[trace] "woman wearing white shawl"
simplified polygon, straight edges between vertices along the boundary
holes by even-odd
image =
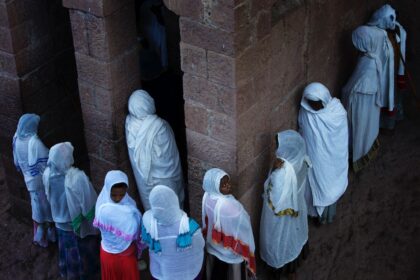
[[[56,242],[54,226],[51,224],[52,220],[50,205],[46,197],[44,187],[42,183],[42,174],[45,170],[49,151],[44,145],[37,135],[40,118],[37,114],[25,114],[20,117],[16,132],[13,138],[13,151],[14,163],[17,169],[23,174],[26,185],[30,195],[32,212],[32,218],[34,226],[34,233],[33,242],[42,247],[48,247],[48,241]]]
[[[101,262],[101,279],[106,280],[113,280],[122,279],[133,280],[140,279],[139,272],[137,266],[137,257],[140,256],[143,248],[140,237],[141,221],[141,215],[134,200],[127,194],[128,184],[128,178],[124,172],[117,170],[112,170],[107,173],[104,185],[96,203],[95,218],[93,225],[100,230],[102,239],[100,256]]]
[[[343,89],[343,102],[346,106],[348,114],[351,151],[352,151],[353,170],[356,172],[365,167],[370,161],[376,157],[379,147],[378,136],[379,132],[381,85],[380,81],[382,73],[382,62],[380,58],[383,51],[383,34],[379,29],[366,26],[360,26],[353,32],[352,37],[353,44],[361,53],[355,70],[347,83]]]
[[[129,100],[129,114],[126,119],[126,137],[130,161],[135,177],[142,204],[145,210],[150,209],[149,194],[154,186],[160,184],[170,187],[178,196],[181,205],[183,205],[184,195],[184,185],[179,155],[173,132],[169,124],[155,114],[155,107],[153,98],[144,90],[135,90]]]
[[[203,264],[204,252],[203,248],[205,244],[200,227],[197,222],[187,216],[185,212],[180,209],[178,198],[174,191],[166,186],[160,185],[154,187],[150,194],[150,199],[151,209],[144,213],[143,219],[142,240],[149,246],[150,264],[150,271],[154,279],[164,280],[179,279],[187,280],[200,279],[200,272]]]
[[[304,140],[296,131],[289,130],[276,134],[278,146],[276,153],[276,160],[274,168],[267,179],[264,184],[264,192],[263,196],[264,200],[261,218],[260,231],[260,251],[261,257],[268,265],[274,269],[275,278],[281,278],[278,274],[284,271],[290,275],[295,273],[299,262],[299,257],[305,253],[303,249],[308,239],[308,233],[307,210],[305,198],[305,193],[307,186],[307,175],[309,163],[306,154],[306,149]],[[280,268],[284,268],[279,271],[276,270]]]
[[[382,100],[381,108],[383,107],[381,118],[381,127],[392,130],[395,126],[398,114],[400,119],[402,119],[402,97],[399,90],[395,91],[395,79],[397,82],[397,89],[401,90],[405,88],[405,80],[404,76],[405,72],[404,65],[402,60],[405,60],[406,39],[407,35],[405,30],[400,23],[396,22],[396,12],[390,5],[386,4],[376,11],[373,14],[367,25],[381,30],[384,37],[384,53],[381,57],[383,68],[384,69],[381,80]]]
[[[59,258],[59,263],[60,273],[63,278],[70,279],[84,277],[91,277],[97,274],[98,265],[97,260],[98,249],[97,238],[98,231],[93,227],[92,223],[95,212],[95,206],[97,195],[92,185],[84,172],[72,166],[74,162],[73,155],[73,147],[70,142],[65,142],[54,145],[49,152],[48,166],[43,175],[43,181],[47,198],[50,203],[51,207],[52,216],[55,223],[58,236]]]
[[[316,207],[317,213],[321,218],[324,213],[323,221],[328,218],[328,222],[332,222],[332,217],[335,213],[335,204],[340,197],[344,194],[348,184],[348,132],[347,115],[345,110],[338,99],[332,98],[328,89],[323,85],[319,83],[311,83],[305,88],[301,102],[301,106],[298,119],[301,133],[306,143],[307,151],[312,163],[312,168],[308,171],[308,176],[313,202],[313,206]]]
[[[239,201],[237,201],[231,193],[231,187],[228,174],[222,170],[217,168],[212,168],[206,172],[203,181],[204,194],[202,204],[202,215],[203,231],[206,236],[206,248],[208,253],[207,264],[207,279],[219,279],[220,275],[215,275],[216,273],[222,274],[229,279],[240,279],[241,275],[241,263],[246,262],[248,272],[255,277],[256,272],[255,251],[255,246],[250,217]],[[229,268],[222,271],[212,271],[214,264],[217,260],[229,264]]]

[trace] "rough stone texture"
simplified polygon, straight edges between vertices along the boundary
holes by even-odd
[[[75,160],[77,165],[88,171],[86,151],[83,135],[83,124],[78,96],[76,70],[72,42],[70,23],[67,10],[63,8],[60,1],[32,1],[16,0],[14,1],[1,1],[0,6],[0,97],[3,108],[0,114],[0,135],[2,160],[6,170],[6,179],[10,190],[13,210],[23,212],[29,212],[28,194],[23,182],[22,175],[17,173],[13,164],[11,141],[19,118],[24,113],[36,113],[42,116],[38,134],[48,147],[63,141],[71,141],[75,147]]]

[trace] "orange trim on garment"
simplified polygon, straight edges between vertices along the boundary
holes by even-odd
[[[212,233],[212,240],[214,243],[222,245],[223,247],[231,250],[242,257],[247,263],[248,268],[255,276],[256,272],[256,262],[255,257],[253,252],[251,252],[249,246],[240,240],[238,240],[231,236],[225,234],[221,231],[219,231],[213,228]]]

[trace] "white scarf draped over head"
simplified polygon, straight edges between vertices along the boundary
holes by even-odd
[[[312,167],[309,171],[308,176],[309,181],[312,191],[314,206],[319,206],[326,207],[336,202],[346,190],[348,182],[348,131],[347,114],[345,110],[338,99],[332,98],[327,88],[323,85],[319,83],[311,83],[305,88],[301,102],[301,108],[299,114],[299,124],[303,137],[305,140],[308,153],[312,163]],[[307,100],[318,101],[322,101],[324,108],[317,111],[312,108]]]
[[[396,14],[395,9],[394,9],[388,4],[386,4],[374,12],[369,21],[366,25],[375,26],[382,29],[388,29],[392,30],[395,29],[396,21]]]
[[[126,120],[126,132],[127,144],[129,148],[134,150],[134,160],[139,168],[141,174],[147,184],[151,184],[151,177],[152,157],[153,149],[158,149],[158,154],[164,153],[160,149],[159,145],[154,145],[154,141],[155,137],[163,126],[163,122],[155,113],[155,106],[153,98],[144,90],[135,90],[129,99],[129,114]]]
[[[25,181],[29,181],[33,177],[41,175],[45,169],[47,163],[49,150],[48,149],[37,136],[38,126],[41,118],[35,114],[25,114],[20,117],[17,128],[13,138],[13,150],[14,164],[18,170],[23,169],[22,171],[25,177]],[[30,191],[36,190],[31,188],[36,188],[35,184],[27,184]],[[27,148],[24,148],[26,144],[22,144],[27,140]],[[20,143],[16,144],[18,140]]]
[[[43,175],[43,180],[45,187],[47,198],[50,199],[51,187],[55,187],[50,185],[50,176],[55,175],[64,175],[64,193],[65,191],[67,205],[56,205],[56,207],[68,207],[68,212],[70,216],[72,227],[75,233],[82,238],[88,235],[97,234],[97,231],[92,227],[92,223],[95,212],[95,206],[97,195],[87,175],[82,171],[72,166],[74,162],[73,154],[74,148],[70,142],[64,142],[54,145],[50,150],[48,162],[48,166]],[[66,213],[65,208],[57,211],[53,211],[56,213]],[[56,204],[51,203],[52,207]]]
[[[186,213],[180,209],[178,197],[173,190],[166,186],[162,185],[157,185],[152,190],[150,194],[149,199],[152,208],[146,212],[143,219],[145,229],[150,235],[152,239],[156,241],[159,240],[158,223],[162,225],[169,226],[179,221],[179,227],[178,236],[188,233],[190,230],[189,219]]]
[[[104,185],[96,203],[96,213],[93,225],[101,230],[102,240],[101,244],[103,249],[108,252],[115,254],[120,253],[127,249],[131,244],[134,241],[140,242],[141,215],[137,208],[134,200],[126,193],[120,202],[117,203],[112,200],[111,195],[111,190],[113,186],[120,183],[124,183],[128,187],[128,178],[126,174],[119,170],[112,170],[107,173]]]
[[[254,274],[256,273],[256,265],[254,253],[255,249],[255,245],[250,218],[248,214],[240,202],[235,199],[232,195],[223,195],[220,191],[220,183],[222,178],[229,175],[224,171],[217,168],[213,168],[206,171],[203,181],[203,188],[205,192],[202,203],[202,218],[203,228],[211,231],[211,242],[220,246],[225,250],[229,250],[239,256],[247,262],[248,269]],[[206,205],[208,199],[216,200],[213,210],[213,221],[208,220],[208,229],[206,223],[206,207],[210,205]]]

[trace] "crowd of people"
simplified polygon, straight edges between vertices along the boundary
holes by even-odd
[[[88,279],[98,277],[100,271],[102,279],[139,279],[139,260],[145,261],[144,250],[148,249],[149,268],[153,279],[256,279],[256,257],[254,237],[250,217],[244,207],[233,195],[229,175],[220,168],[212,168],[206,171],[203,179],[202,218],[201,225],[184,212],[184,183],[178,151],[173,132],[168,123],[156,115],[153,98],[144,90],[136,90],[131,96],[128,103],[129,114],[125,124],[128,153],[144,212],[140,212],[134,199],[128,194],[129,182],[127,175],[119,170],[108,171],[102,189],[98,195],[86,174],[74,166],[73,147],[69,142],[59,143],[48,149],[37,135],[40,118],[37,114],[25,114],[20,118],[13,142],[14,165],[22,172],[30,195],[34,228],[33,242],[43,248],[58,240],[60,275],[66,279]],[[379,128],[392,129],[402,110],[400,89],[404,88],[405,30],[396,20],[395,10],[387,4],[375,12],[368,23],[355,29],[352,36],[354,46],[360,53],[356,69],[343,89],[341,101],[332,97],[328,89],[321,83],[311,83],[304,89],[298,118],[299,132],[292,130],[281,131],[275,135],[276,145],[275,159],[264,186],[259,238],[259,255],[268,266],[273,279],[279,279],[284,272],[292,279],[300,262],[308,251],[308,217],[314,217],[320,224],[333,222],[337,202],[346,190],[348,183],[349,157],[355,173],[365,167],[377,154]]]

